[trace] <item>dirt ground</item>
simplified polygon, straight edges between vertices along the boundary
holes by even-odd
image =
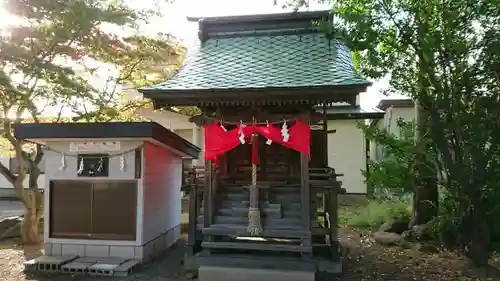
[[[345,260],[344,273],[335,280],[344,281],[382,280],[401,281],[433,281],[444,280],[456,281],[483,280],[488,281],[500,280],[495,271],[473,270],[466,260],[455,253],[438,249],[426,249],[425,253],[417,244],[407,249],[396,247],[382,247],[374,243],[368,233],[350,229],[342,229],[342,243],[348,250],[348,255]],[[23,262],[41,254],[38,247],[28,247],[24,248],[11,242],[0,245],[0,280],[5,281],[103,281],[107,280],[128,281],[185,281],[189,280],[183,271],[181,261],[183,254],[182,242],[175,248],[166,253],[163,257],[140,269],[136,274],[126,277],[102,278],[65,275],[27,275],[23,273]]]

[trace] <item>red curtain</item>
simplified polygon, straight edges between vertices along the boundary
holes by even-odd
[[[281,134],[281,128],[276,127],[271,125],[267,126],[256,126],[252,125],[248,126],[238,126],[237,128],[227,131],[221,127],[220,122],[215,122],[204,126],[205,148],[204,147],[205,160],[211,160],[216,161],[218,156],[222,155],[235,148],[241,144],[239,137],[242,132],[246,141],[250,140],[251,135],[256,132],[262,135],[273,142],[277,143],[286,147],[300,152],[306,154],[310,159],[310,129],[309,125],[297,120],[294,125],[290,127],[288,131],[290,136],[289,140],[285,142]],[[252,154],[252,160],[257,161],[258,156]]]

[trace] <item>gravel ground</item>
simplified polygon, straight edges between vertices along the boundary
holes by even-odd
[[[409,248],[391,247],[385,247],[375,244],[369,233],[361,231],[344,229],[342,233],[342,244],[349,249],[349,255],[345,258],[344,272],[341,276],[332,280],[347,281],[373,281],[377,280],[398,281],[459,281],[500,280],[500,276],[497,271],[489,272],[473,269],[465,259],[456,253],[440,249],[430,252],[422,252],[418,245]],[[11,242],[0,245],[0,281],[113,281],[187,281],[186,275],[183,271],[181,262],[184,251],[183,245],[184,241],[180,241],[175,247],[167,252],[157,260],[139,269],[136,274],[126,277],[94,277],[63,275],[26,275],[23,271],[23,262],[40,255],[39,247],[24,247],[17,246]]]
[[[67,275],[59,274],[55,275],[35,274],[25,274],[23,271],[23,262],[40,255],[39,247],[29,247],[24,249],[19,246],[13,246],[11,242],[8,248],[6,243],[0,250],[0,281],[25,281],[29,280],[34,281],[107,281],[111,280],[115,281],[187,281],[185,274],[182,269],[181,261],[183,256],[184,250],[182,246],[184,242],[183,240],[157,260],[139,269],[134,275],[126,277],[91,277],[75,275]]]

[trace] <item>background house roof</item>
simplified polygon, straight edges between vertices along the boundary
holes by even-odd
[[[412,107],[414,106],[414,102],[412,99],[408,98],[404,98],[400,99],[382,99],[379,103],[377,107],[381,110],[385,111],[388,108],[392,106],[395,107]]]

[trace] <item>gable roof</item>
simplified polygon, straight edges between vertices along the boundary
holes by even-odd
[[[199,44],[191,52],[179,72],[168,81],[150,87],[139,89],[146,97],[156,99],[172,97],[170,102],[175,102],[172,94],[191,93],[193,98],[208,94],[212,97],[217,97],[217,92],[243,92],[269,90],[316,89],[347,89],[354,88],[358,93],[371,84],[355,72],[349,50],[341,41],[329,39],[314,26],[313,22],[330,17],[329,12],[305,12],[299,13],[207,18],[189,18],[199,22]],[[226,98],[232,98],[221,94]]]

